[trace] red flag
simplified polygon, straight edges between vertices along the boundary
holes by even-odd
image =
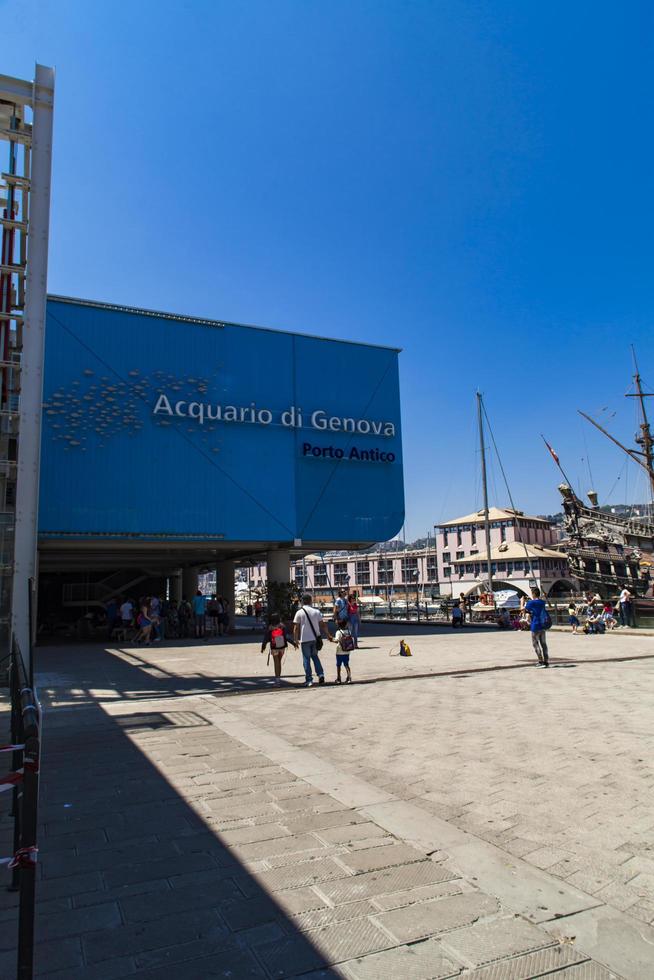
[[[559,458],[557,454],[550,444],[543,437],[545,444],[558,467],[560,465]]]

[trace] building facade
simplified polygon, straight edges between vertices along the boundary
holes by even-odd
[[[214,320],[51,296],[47,307],[39,527],[41,594],[48,608],[97,605],[118,594],[138,594],[143,589],[193,595],[202,569],[215,569],[220,592],[232,594],[235,564],[266,562],[272,580],[289,578],[291,554],[368,547],[397,533],[404,517],[398,350]],[[357,377],[357,385],[320,384],[321,366],[328,363],[334,377]]]
[[[489,511],[491,555],[491,571],[494,589],[510,588],[528,594],[531,584],[537,585],[545,595],[574,591],[565,555],[557,549],[559,539],[556,527],[544,518],[528,515],[521,511],[492,507]],[[484,512],[477,512],[436,525],[436,549],[439,587],[442,595],[458,597],[462,593],[466,595],[485,590],[488,580]]]
[[[452,598],[486,591],[488,578],[484,514],[477,512],[436,525],[433,545],[415,550],[389,550],[346,553],[312,553],[291,561],[291,581],[320,600],[327,602],[339,588],[355,589],[361,597],[376,596],[385,601],[429,601],[437,597]],[[527,596],[532,585],[537,585],[546,596],[564,595],[574,590],[565,555],[559,548],[559,533],[556,527],[544,518],[528,515],[520,511],[492,507],[490,513],[491,572],[494,590],[511,589]],[[240,568],[238,576],[251,597],[265,588],[268,571],[265,563]]]
[[[407,598],[415,600],[417,590],[421,599],[438,595],[436,554],[433,549],[420,549],[411,551],[364,552],[332,554],[310,554],[291,561],[291,579],[299,589],[307,591],[318,599],[328,600],[339,588],[356,589],[360,596],[378,596],[386,600]],[[247,584],[252,595],[265,587],[267,576],[266,563],[240,569],[241,580]]]

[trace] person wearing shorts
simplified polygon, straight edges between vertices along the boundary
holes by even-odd
[[[344,666],[346,673],[346,677],[345,684],[352,683],[350,664],[350,652],[343,649],[343,642],[345,638],[351,636],[347,620],[342,620],[338,625],[334,638],[336,645],[336,660],[337,676],[335,684],[342,684],[341,670]]]
[[[142,602],[140,612],[137,618],[137,626],[139,631],[134,639],[137,644],[144,642],[146,646],[151,646],[151,634],[153,625],[149,611],[149,599],[145,598]]]

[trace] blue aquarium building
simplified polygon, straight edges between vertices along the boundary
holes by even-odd
[[[290,554],[362,546],[394,536],[403,524],[404,506],[398,359],[398,350],[223,322],[50,296],[47,311],[39,530],[40,565],[44,576],[67,581],[67,601],[81,604],[127,586],[128,577],[171,576],[188,592],[199,569],[217,566],[227,587],[234,561],[267,560],[270,578],[285,579]]]

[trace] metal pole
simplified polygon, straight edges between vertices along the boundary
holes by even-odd
[[[485,537],[487,561],[487,573],[492,605],[495,606],[492,579],[491,545],[490,540],[489,514],[487,480],[486,460],[482,411],[482,394],[478,390],[477,395],[478,418],[480,445],[482,473]]]
[[[29,656],[31,648],[28,581],[37,577],[37,545],[44,351],[47,279],[54,92],[54,70],[37,64],[33,86],[33,117],[30,196],[29,201],[29,239],[21,377],[18,466],[17,475],[14,569],[14,585],[12,603],[12,629],[23,655]],[[27,664],[28,675],[32,668]]]

